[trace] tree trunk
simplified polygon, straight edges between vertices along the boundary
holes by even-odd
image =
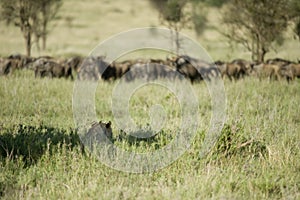
[[[175,24],[175,35],[176,49],[176,54],[179,55],[180,46],[179,35],[178,28]]]
[[[23,23],[25,24],[21,26],[21,31],[22,31],[25,42],[26,54],[29,58],[31,55],[31,29],[29,23],[25,22],[27,23]]]
[[[36,44],[37,50],[39,53],[41,49],[40,48],[40,34],[38,26],[39,26],[38,19],[37,20],[37,15],[33,15],[35,16],[32,16],[32,21],[33,21],[32,25],[33,29],[33,33],[34,43]]]
[[[39,51],[40,53],[41,48],[40,47],[40,40],[39,36],[36,35],[35,40],[36,45],[38,53]]]
[[[264,62],[264,58],[266,53],[267,53],[266,49],[265,49],[263,44],[261,42],[261,38],[259,34],[255,34],[254,41],[252,41],[252,60],[255,60],[261,63],[262,62]]]
[[[264,62],[264,59],[265,55],[267,52],[264,47],[261,47],[261,48],[258,59],[260,63],[261,62]]]
[[[47,14],[46,15],[47,10],[46,12],[45,8],[44,6],[43,13],[43,20],[42,24],[43,22],[42,31],[42,49],[45,50],[46,50],[46,46],[47,34],[47,27],[48,21],[46,16]]]
[[[260,39],[259,34],[256,34],[256,60],[259,62],[261,62],[259,56],[260,58],[259,54],[260,56]]]
[[[26,34],[25,38],[26,42],[26,54],[29,58],[31,55],[31,34],[29,30]]]
[[[254,52],[255,46],[254,40],[252,40],[251,47],[251,57],[252,61],[255,61],[255,56]]]
[[[46,49],[46,42],[47,38],[46,35],[43,35],[42,40],[42,48],[44,52]]]
[[[24,41],[25,39],[26,54],[29,58],[31,55],[31,39],[32,27],[30,23],[30,18],[27,12],[25,5],[26,1],[20,1],[21,5],[20,12],[20,24],[21,32],[23,33]]]

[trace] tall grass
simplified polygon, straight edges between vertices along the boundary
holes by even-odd
[[[32,72],[23,71],[8,77],[0,77],[0,103],[1,107],[0,118],[0,147],[1,151],[0,172],[0,197],[6,199],[192,199],[298,199],[300,195],[300,131],[299,114],[300,90],[299,80],[289,84],[285,82],[269,82],[248,78],[234,82],[225,81],[227,100],[227,120],[218,142],[207,157],[199,159],[199,153],[209,123],[211,110],[209,94],[204,83],[194,84],[193,88],[200,100],[199,106],[201,123],[190,149],[176,161],[167,167],[153,173],[135,174],[117,171],[106,166],[81,148],[80,142],[76,134],[72,110],[72,95],[74,82],[62,79],[35,79]],[[151,105],[159,103],[164,106],[167,116],[181,117],[176,114],[179,106],[175,98],[164,88],[147,86],[136,92],[130,101],[130,110],[133,118],[142,126],[147,125],[149,118],[147,114]],[[118,140],[122,133],[115,124],[111,109],[111,93],[117,83],[109,83],[99,82],[96,93],[96,109],[98,118],[107,121],[112,119],[115,144],[126,149],[147,151],[154,147],[149,143],[144,141],[138,145],[127,140]],[[150,142],[161,147],[171,140],[177,126],[171,118],[164,125],[158,139]]]

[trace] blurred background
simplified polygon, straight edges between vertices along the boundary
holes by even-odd
[[[133,28],[150,27],[166,27],[183,33],[200,43],[208,52],[214,60],[231,60],[237,58],[241,58],[249,60],[261,60],[278,57],[294,61],[299,60],[300,44],[299,36],[300,22],[300,4],[298,0],[276,0],[272,1],[256,0],[156,0],[91,0],[87,1],[71,0],[0,0],[1,4],[0,37],[0,56],[6,56],[19,53],[24,55],[39,56],[43,55],[68,57],[76,55],[87,56],[96,45],[114,35]],[[27,42],[30,34],[30,44]]]

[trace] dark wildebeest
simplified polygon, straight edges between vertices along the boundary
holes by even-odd
[[[281,66],[279,71],[281,76],[286,79],[288,83],[293,80],[294,80],[294,73],[292,68],[290,64],[285,65]]]
[[[8,59],[4,58],[0,58],[0,75],[9,75],[7,74],[11,73],[11,61]]]
[[[30,64],[36,60],[36,58],[30,57],[24,55],[18,54],[13,54],[8,57],[8,59],[12,60],[16,62],[16,69],[21,69],[28,68],[29,64]]]
[[[68,65],[66,60],[64,59],[55,59],[51,57],[38,57],[33,63],[29,65],[28,69],[33,69],[35,73],[35,77],[39,77],[44,78],[42,77],[57,78],[63,78],[61,77],[69,78],[69,77],[73,80],[72,70],[70,66]]]
[[[127,81],[131,81],[139,79],[141,80],[150,81],[158,79],[163,79],[167,78],[168,79],[172,79],[172,80],[176,78],[176,73],[179,75],[177,71],[174,69],[166,65],[157,63],[158,62],[153,62],[155,63],[139,63],[133,64],[130,68],[130,69],[125,75],[125,80]],[[179,76],[177,77],[180,78]]]
[[[278,65],[279,67],[289,64],[293,63],[292,62],[284,59],[279,58],[276,58],[272,59],[268,59],[266,62],[266,64],[271,64]]]
[[[75,56],[73,57],[68,59],[66,63],[72,68],[72,71],[77,72],[78,72],[83,59],[79,56]]]
[[[59,78],[63,76],[64,75],[64,71],[63,67],[59,64],[51,60],[48,60],[40,59],[36,61],[35,70],[34,69],[35,75],[35,77],[40,77],[42,78],[47,77],[51,78],[55,77],[59,77]],[[55,76],[54,74],[55,72]]]
[[[203,78],[200,73],[194,65],[189,61],[190,59],[186,56],[180,56],[176,58],[175,63],[176,71],[177,71],[183,75],[185,77],[189,79],[190,79],[191,83],[198,82],[202,80],[203,80]]]
[[[291,81],[292,80],[294,80],[296,78],[300,78],[300,63],[292,63],[286,66],[288,69],[288,70],[292,75]]]
[[[125,80],[127,81],[131,81],[135,80],[140,79],[146,80],[148,76],[147,72],[146,71],[146,64],[142,63],[138,63],[140,62],[133,64],[130,68],[130,69],[125,75]]]
[[[75,74],[78,73],[80,67],[83,59],[79,56],[75,56],[70,58],[66,61],[65,66],[65,70],[66,74],[72,74],[70,75],[71,79],[73,79]]]
[[[104,61],[104,57],[102,56],[99,56],[95,57],[88,57],[83,60],[77,75],[79,80],[97,81],[101,78],[104,80],[109,80],[113,77],[115,76],[115,70],[112,66],[111,68],[108,63]]]
[[[234,60],[230,63],[238,64],[240,66],[239,77],[239,78],[243,78],[246,75],[251,75],[252,73],[252,69],[251,62],[247,61],[243,59],[236,59]]]
[[[52,70],[53,77],[61,78],[63,77],[68,78],[70,77],[72,81],[73,79],[72,70],[71,66],[68,65],[67,60],[63,59],[58,59],[55,61],[53,62],[57,63],[57,65],[53,65]]]
[[[23,69],[25,65],[26,65],[33,60],[32,59],[28,57],[20,55],[21,54],[15,54],[11,55],[6,58],[1,58],[0,63],[0,74],[3,75],[7,75],[12,73],[16,70]]]
[[[214,78],[218,77],[220,73],[218,69],[214,64],[210,64],[205,61],[200,60],[184,55],[185,56],[180,56],[176,58],[174,64],[176,68],[176,70],[187,78],[189,78],[192,83],[197,82],[203,80],[211,81],[213,77]]]
[[[132,64],[132,61],[128,60],[120,62],[113,62],[109,65],[114,68],[115,72],[114,80],[115,79],[120,78],[126,73],[129,71]]]
[[[110,65],[108,65],[104,71],[103,71],[101,75],[101,79],[105,80],[106,81],[115,80],[116,78],[116,68],[114,66]]]
[[[227,64],[224,62],[219,60],[213,63],[215,64],[215,65],[219,70],[221,76],[223,79],[226,75],[226,72]]]

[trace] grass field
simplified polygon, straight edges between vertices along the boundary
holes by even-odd
[[[300,116],[299,112],[300,92],[300,80],[291,83],[247,78],[233,82],[225,80],[227,118],[220,137],[211,151],[205,158],[199,158],[199,154],[209,127],[211,116],[211,99],[204,82],[191,86],[199,100],[199,125],[190,148],[177,160],[169,166],[155,172],[138,174],[119,171],[109,168],[81,146],[74,120],[72,107],[74,82],[63,79],[35,79],[32,71],[16,71],[12,75],[0,77],[0,199],[300,199]],[[115,34],[134,28],[147,27],[161,27],[157,11],[150,7],[148,1],[128,0],[91,0],[87,2],[76,0],[64,0],[63,6],[56,20],[52,23],[46,52],[39,52],[33,43],[33,56],[48,55],[59,57],[66,57],[79,54],[85,56],[98,44]],[[149,113],[160,114],[150,108],[154,105],[161,105],[166,113],[163,128],[152,141],[136,141],[125,137],[117,125],[112,110],[112,93],[118,82],[109,83],[100,81],[95,94],[95,109],[99,120],[112,121],[113,137],[115,145],[129,151],[140,152],[147,152],[162,148],[174,139],[181,117],[180,104],[174,95],[165,88],[152,85],[143,87],[136,91],[129,102],[129,109],[132,119],[138,126],[147,127],[151,120]],[[200,38],[196,36],[193,30],[185,29],[182,32],[202,45],[214,60],[230,60],[238,58],[250,59],[250,54],[237,44],[230,46],[229,41],[213,28],[208,28]],[[13,53],[25,53],[24,42],[18,28],[0,23],[0,56],[7,56]],[[267,58],[279,57],[295,61],[299,58],[300,42],[289,37],[277,51],[267,54]],[[151,50],[131,53],[129,57],[140,58],[165,57],[166,52]],[[209,9],[209,20],[214,26],[219,24],[220,10]],[[125,56],[119,59],[129,59]]]
[[[227,100],[227,118],[221,137],[212,151],[207,157],[199,159],[199,154],[208,126],[211,113],[210,98],[204,82],[192,86],[199,99],[200,124],[190,149],[176,161],[167,167],[153,173],[135,174],[117,171],[104,165],[96,158],[82,151],[75,129],[72,110],[72,98],[74,82],[62,79],[35,79],[33,73],[28,71],[20,71],[8,77],[0,77],[0,102],[1,106],[0,119],[0,148],[1,152],[0,173],[0,195],[2,199],[300,199],[300,124],[299,118],[300,82],[296,81],[291,84],[284,82],[271,82],[248,78],[233,83],[226,80],[225,85]],[[146,86],[138,90],[130,100],[130,111],[133,119],[142,126],[149,123],[148,113],[150,105],[161,104],[169,117],[159,135],[159,139],[151,142],[133,143],[117,140],[120,131],[116,125],[111,110],[111,93],[116,83],[99,82],[95,96],[97,117],[105,121],[112,120],[115,144],[132,151],[150,151],[155,146],[161,147],[172,140],[176,129],[174,122],[179,117],[180,107],[176,99],[164,88],[153,86]]]

